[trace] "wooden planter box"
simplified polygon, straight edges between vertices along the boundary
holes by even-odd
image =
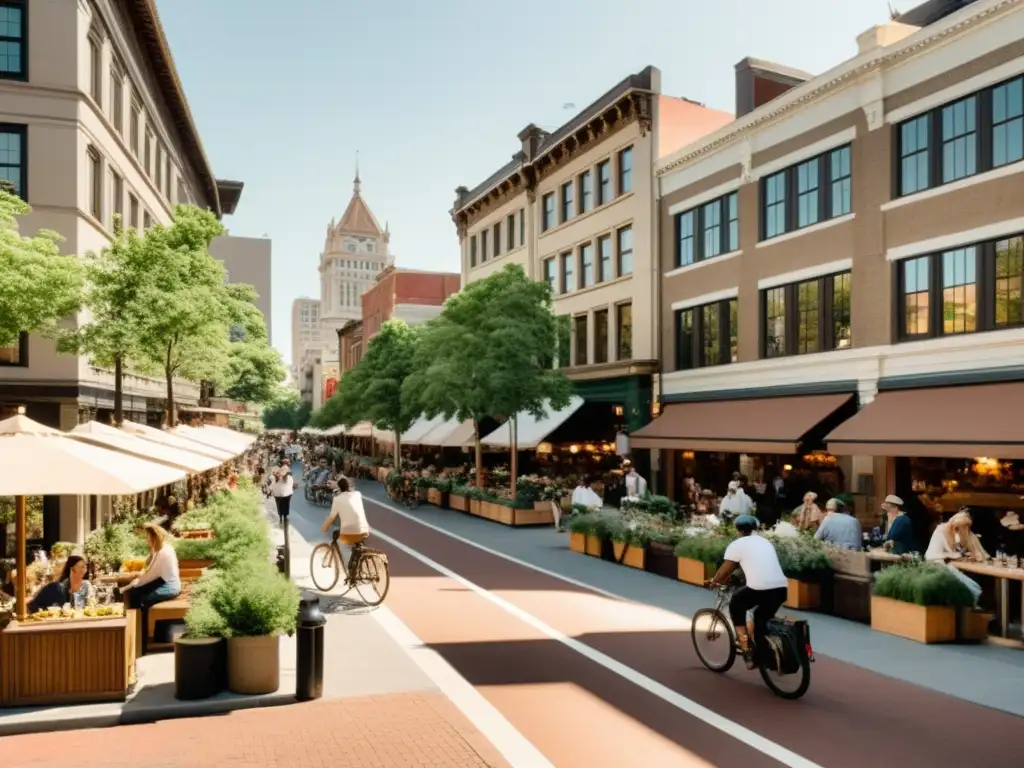
[[[480,511],[473,513],[485,519],[511,526],[515,524],[516,516],[516,510],[504,505],[488,501],[477,502]]]
[[[924,643],[934,643],[951,642],[956,639],[956,608],[940,606],[923,606],[873,595],[871,599],[871,627],[876,630]]]
[[[387,467],[377,467],[377,480],[380,482],[385,483],[388,477],[393,470],[393,468]]]
[[[995,614],[964,608],[959,610],[957,620],[957,639],[966,642],[978,642],[986,640],[989,635],[989,624],[995,618]]]
[[[596,536],[590,535],[586,535],[585,552],[588,555],[598,557],[602,557],[602,539]]]
[[[211,529],[198,529],[196,530],[183,531],[178,534],[178,537],[182,539],[199,540],[214,539],[214,531]]]
[[[821,607],[821,584],[805,582],[790,578],[788,581],[786,607],[799,610],[815,610]]]
[[[190,570],[200,570],[211,567],[215,564],[213,560],[194,560],[184,559],[179,561],[179,571]]]
[[[425,502],[429,501],[429,488],[421,486],[417,487],[417,497],[420,502]]]
[[[539,509],[535,507],[531,509],[515,509],[515,526],[540,525],[554,525],[554,516],[549,502],[546,502],[547,508]]]
[[[440,490],[436,488],[427,488],[427,502],[441,508],[446,508],[448,505],[448,492]]]
[[[533,508],[537,511],[543,511],[547,510],[549,513],[551,510],[551,506],[552,502],[548,500],[535,500]]]
[[[677,557],[677,579],[683,582],[699,586],[704,586],[705,581],[710,578],[713,574],[710,567],[706,566],[703,562],[689,558],[681,557]]]
[[[466,497],[452,493],[448,495],[448,506],[454,510],[464,512],[469,512],[469,501]]]
[[[571,551],[582,554],[587,554],[587,534],[570,532],[570,537],[569,546]]]
[[[678,578],[678,563],[674,545],[651,541],[648,545],[645,560],[645,570],[651,573],[675,580]]]
[[[469,513],[475,516],[482,516],[481,511],[481,507],[482,501],[475,499],[469,499],[468,505],[469,509],[468,508]]]
[[[646,553],[644,548],[631,545],[627,545],[621,542],[613,541],[613,549],[615,561],[632,568],[641,570],[645,570]]]

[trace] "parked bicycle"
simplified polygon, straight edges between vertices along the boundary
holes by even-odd
[[[366,546],[363,541],[353,545],[352,553],[345,576],[345,594],[355,589],[366,605],[373,607],[382,604],[389,590],[390,582],[387,554]],[[335,532],[331,542],[322,542],[315,547],[311,555],[310,568],[313,584],[322,592],[329,592],[340,581],[344,561],[338,540],[339,534]]]
[[[809,689],[811,673],[810,665],[814,660],[807,621],[776,617],[768,620],[766,641],[760,645],[764,652],[757,654],[757,666],[764,682],[775,695],[785,699],[793,700],[801,698]],[[734,664],[737,656],[742,654],[733,625],[729,617],[728,606],[735,589],[729,586],[715,587],[716,607],[697,610],[691,622],[691,636],[697,656],[707,668],[718,673],[728,672]]]

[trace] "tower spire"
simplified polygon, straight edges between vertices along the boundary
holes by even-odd
[[[359,169],[359,154],[357,149],[356,154],[355,170],[354,185],[354,195],[359,196],[361,191],[361,183]]]

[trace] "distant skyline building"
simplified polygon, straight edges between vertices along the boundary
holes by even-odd
[[[292,305],[291,328],[292,355],[291,364],[293,380],[298,381],[305,357],[310,350],[321,350],[320,314],[321,304],[320,300],[307,297],[301,297],[294,300]]]

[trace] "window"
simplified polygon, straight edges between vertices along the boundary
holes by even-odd
[[[1024,159],[1024,78],[1018,78],[993,89],[992,96],[992,135],[993,167],[998,167]]]
[[[136,99],[133,95],[130,114],[129,137],[130,148],[134,156],[138,159],[140,150],[140,133],[141,107]]]
[[[102,221],[102,207],[103,181],[101,167],[101,159],[99,153],[95,148],[90,146],[87,151],[87,156],[89,167],[89,190],[90,194],[89,211],[96,219]]]
[[[905,196],[930,187],[929,152],[930,115],[926,114],[902,123],[899,129],[900,175],[900,194]]]
[[[180,177],[177,181],[176,202],[182,204],[186,204],[189,202],[187,189],[182,179]]]
[[[557,279],[556,260],[553,256],[544,260],[543,264],[544,278],[548,285],[550,286],[552,294],[557,293]]]
[[[91,31],[89,35],[90,67],[90,94],[97,105],[102,105],[102,41],[97,32]]]
[[[152,149],[154,141],[153,133],[147,128],[145,135],[144,156],[144,161],[145,171],[147,175],[152,176],[153,172],[152,159]]]
[[[164,186],[164,195],[169,201],[171,197],[171,192],[173,180],[173,175],[172,170],[173,166],[171,158],[169,154],[165,154],[165,161]],[[368,250],[372,252],[373,247],[371,242],[368,245]]]
[[[519,212],[519,246],[521,247],[525,245],[525,208],[521,208]]]
[[[942,148],[942,177],[943,183],[952,181],[972,175],[977,172],[977,147],[976,124],[977,98],[972,96],[942,108],[941,112]]]
[[[632,154],[633,148],[629,147],[619,152],[618,159],[618,167],[619,179],[618,194],[621,195],[630,192],[632,188]]]
[[[605,160],[598,164],[597,168],[598,178],[597,201],[598,206],[602,205],[608,202],[612,199],[612,187],[611,164],[611,160]]]
[[[134,194],[129,194],[129,220],[128,225],[132,228],[139,229],[139,215],[140,211],[138,198],[136,198]]]
[[[977,307],[976,273],[977,253],[974,247],[946,251],[942,255],[942,300],[943,334],[952,334],[976,331]]]
[[[488,237],[489,233],[486,229],[480,232],[480,253],[481,263],[488,261]]]
[[[851,272],[844,272],[768,289],[762,292],[762,357],[769,358],[814,353],[851,347]]]
[[[155,172],[154,179],[157,190],[163,190],[163,171],[164,163],[163,159],[164,151],[162,145],[158,145],[156,150],[155,163]]]
[[[609,322],[608,309],[600,310],[594,312],[594,331],[595,335],[594,356],[594,364],[608,363],[609,337]]]
[[[558,366],[563,367],[570,365],[571,345],[571,321],[568,315],[556,316],[558,343]]]
[[[598,238],[598,258],[597,281],[601,282],[612,279],[614,276],[612,270],[612,240],[610,235],[605,235]]]
[[[501,253],[501,233],[500,222],[496,222],[493,227],[493,256],[498,257]]]
[[[477,264],[477,238],[474,234],[474,236],[470,237],[470,266],[474,268]]]
[[[29,335],[25,332],[21,332],[17,341],[9,346],[0,346],[0,366],[28,366],[28,353]],[[0,7],[0,18],[2,18],[2,7]]]
[[[677,214],[675,218],[676,242],[676,256],[675,263],[677,267],[685,266],[712,258],[738,249],[738,210],[737,193],[731,193],[690,210]]]
[[[143,224],[144,230],[150,229],[152,225],[152,219],[151,214],[147,211],[145,211],[144,216]]]
[[[27,132],[25,126],[5,124],[0,124],[0,179],[10,182],[14,188],[14,193],[23,199],[27,199],[27,188],[26,144]]]
[[[568,293],[575,290],[575,286],[573,264],[573,252],[561,253],[562,289],[562,293]]]
[[[580,287],[583,288],[594,285],[596,281],[595,276],[594,247],[592,243],[587,243],[580,246],[579,250],[581,267],[581,278]]]
[[[1024,237],[1018,236],[994,243],[994,326],[998,328],[1020,324],[1024,319],[1022,315],[1022,274],[1024,274]]]
[[[616,319],[617,357],[618,361],[628,360],[632,359],[633,355],[632,348],[632,304],[621,304],[616,307]]]
[[[111,193],[111,224],[113,225],[115,216],[123,217],[123,204],[124,190],[122,177],[112,169],[110,171]]]
[[[728,299],[675,312],[675,342],[676,370],[684,370],[721,365],[736,362],[738,346],[737,299]]]
[[[633,247],[632,226],[620,228],[617,232],[618,272],[618,276],[631,275],[633,271]]]
[[[767,177],[762,182],[762,239],[768,239],[850,213],[852,209],[850,145],[846,145],[822,154]]]
[[[581,213],[589,212],[593,207],[593,179],[592,172],[589,170],[580,175],[580,193]]]
[[[515,237],[516,233],[515,220],[517,216],[513,213],[508,215],[506,219],[506,251],[512,251],[516,246]]]
[[[588,348],[587,315],[579,315],[574,318],[574,333],[575,359],[573,364],[576,366],[586,365],[588,362]]]
[[[555,203],[554,192],[543,195],[542,200],[542,231],[546,231],[555,226]]]
[[[25,79],[27,75],[27,42],[25,34],[25,0],[6,0],[0,3],[0,79]]]
[[[124,93],[123,89],[124,73],[123,69],[117,61],[113,61],[110,70],[110,109],[111,119],[117,132],[123,136],[124,130],[123,119]]]
[[[561,187],[561,220],[563,223],[571,219],[575,212],[573,194],[573,182],[566,182]]]

